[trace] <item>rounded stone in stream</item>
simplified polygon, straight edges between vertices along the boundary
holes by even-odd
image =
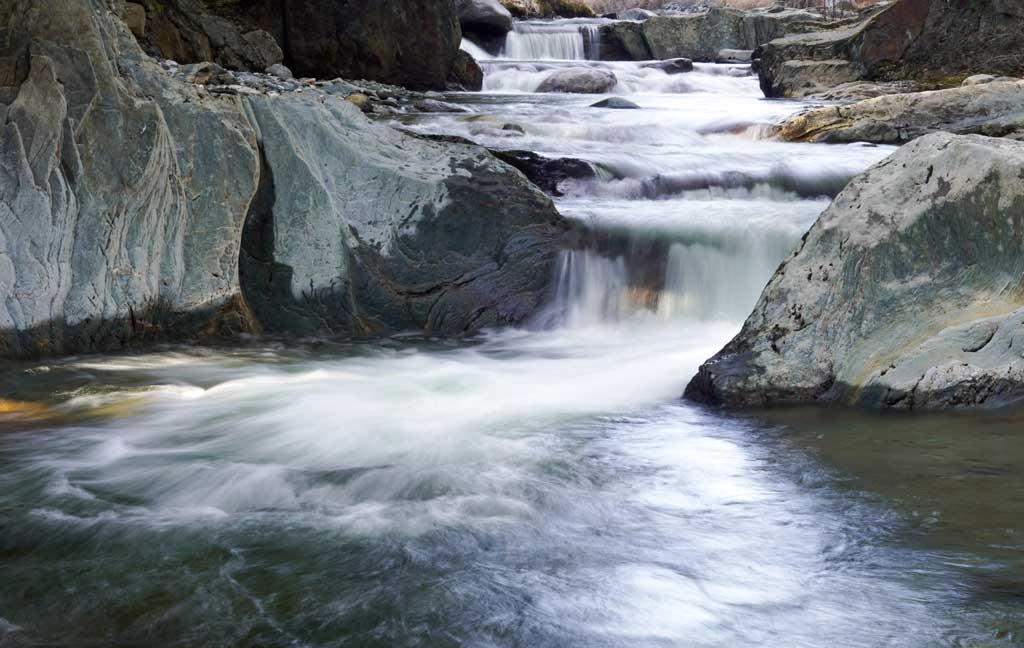
[[[522,126],[517,124],[507,123],[502,126],[502,131],[513,132],[521,135],[525,135],[526,131]]]
[[[415,103],[414,108],[420,112],[427,113],[464,113],[471,112],[469,109],[457,104],[441,101],[434,99],[425,99]]]
[[[607,70],[588,68],[570,68],[557,71],[545,78],[536,91],[540,93],[561,93],[600,94],[608,92],[617,84],[618,80],[615,74]]]
[[[660,70],[670,75],[691,72],[694,68],[692,60],[687,58],[676,58],[645,64],[641,67]]]
[[[630,101],[620,97],[610,97],[590,105],[590,107],[595,108],[620,109],[639,109],[640,106]]]

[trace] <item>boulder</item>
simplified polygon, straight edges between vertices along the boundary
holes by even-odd
[[[602,25],[600,29],[600,52],[602,60],[615,61],[647,61],[654,58],[643,34],[642,24],[635,22],[615,22],[610,24]]]
[[[713,7],[704,12],[677,16],[660,16],[651,18],[642,24],[643,35],[654,59],[683,58],[713,63],[722,49],[752,50],[795,29],[805,29],[822,24],[818,15],[798,10],[785,10],[777,13],[761,10],[748,12],[722,7]]]
[[[764,45],[754,55],[760,62],[758,69],[764,94],[770,97],[796,97],[809,95],[808,87],[818,92],[849,81],[889,81],[912,80],[938,87],[957,85],[973,71],[982,70],[994,75],[1024,76],[1024,5],[1014,0],[980,0],[976,2],[949,2],[945,0],[899,0],[855,26],[836,30],[791,35]]]
[[[639,109],[640,106],[629,100],[619,97],[610,97],[597,102],[589,106],[595,108],[620,109]]]
[[[143,5],[132,2],[126,2],[124,11],[123,20],[129,29],[137,39],[141,39],[145,38],[146,28],[146,11]]]
[[[413,330],[445,335],[522,321],[544,300],[566,226],[548,197],[532,186],[523,175],[502,163],[481,147],[412,138],[383,125],[369,123],[356,108],[343,101],[320,101],[317,97],[300,94],[286,97],[246,99],[259,131],[264,172],[242,239],[241,276],[245,298],[265,330],[303,335],[322,334],[368,335]]]
[[[448,87],[455,90],[478,91],[482,89],[484,77],[482,69],[470,53],[460,49],[457,54],[448,82]]]
[[[684,58],[676,58],[663,61],[659,61],[645,64],[641,67],[648,68],[658,69],[670,75],[691,72],[694,68],[692,60]]]
[[[293,72],[287,67],[282,64],[274,64],[266,69],[266,73],[282,80],[290,80],[294,78]]]
[[[851,104],[815,108],[789,119],[779,127],[779,136],[790,141],[831,142],[835,143],[864,141],[877,143],[900,144],[932,132],[943,131],[961,134],[979,134],[996,137],[1024,134],[1024,80],[997,82],[935,91],[885,95]]]
[[[493,154],[499,159],[524,173],[529,180],[550,195],[557,196],[564,195],[563,186],[567,181],[576,180],[587,180],[597,177],[596,169],[591,163],[573,158],[550,158],[530,151],[514,150],[492,150]]]
[[[1024,163],[1024,142],[938,133],[915,140],[852,181],[812,227],[795,253],[776,272],[738,336],[702,367],[685,392],[689,399],[733,407],[831,402],[880,408],[919,409],[1002,405],[1024,397],[1024,248],[1019,243],[1024,226],[1024,184],[1019,180]]]
[[[594,68],[569,68],[554,72],[543,80],[535,92],[542,93],[565,93],[598,94],[606,93],[615,87],[618,78],[611,71]]]
[[[425,113],[467,113],[471,111],[464,106],[448,102],[428,98],[417,101],[413,105],[417,111]]]
[[[480,32],[484,33],[495,32],[503,34],[512,30],[513,23],[511,13],[497,0],[456,0],[456,10],[460,24],[464,31]]]

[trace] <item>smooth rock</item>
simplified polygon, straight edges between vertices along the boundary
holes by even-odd
[[[472,55],[465,51],[460,49],[456,56],[450,76],[448,87],[457,90],[474,91],[478,91],[482,89],[484,76],[483,71]]]
[[[266,69],[267,73],[282,80],[291,80],[295,77],[291,70],[282,64],[275,64]]]
[[[560,196],[564,194],[563,187],[567,181],[593,179],[597,174],[595,168],[591,163],[573,158],[550,158],[530,151],[512,150],[508,151],[492,150],[493,155],[524,173],[528,179],[547,193],[554,196]]]
[[[619,97],[610,97],[590,105],[590,107],[595,108],[620,109],[639,109],[640,106],[629,100]]]
[[[623,22],[619,21],[600,26],[600,54],[602,60],[615,61],[648,61],[654,58],[644,36],[642,25],[636,22]]]
[[[479,32],[495,32],[503,34],[512,30],[513,22],[511,13],[497,0],[456,0],[456,10],[458,18],[463,30]]]
[[[840,143],[864,141],[878,143],[900,144],[932,132],[943,131],[960,134],[980,134],[995,137],[1002,137],[1024,133],[1024,80],[1005,82],[995,81],[991,83],[935,91],[885,95],[852,104],[815,108],[789,119],[780,126],[779,134],[785,140]]]
[[[508,123],[502,126],[501,129],[502,131],[515,133],[521,135],[525,135],[526,133],[525,128],[518,124]]]
[[[691,72],[694,68],[693,61],[686,58],[676,58],[663,61],[659,61],[645,64],[641,67],[657,69],[661,70],[670,75]]]
[[[542,93],[564,93],[601,94],[609,91],[614,88],[617,83],[617,78],[613,72],[607,70],[592,68],[569,68],[554,72],[544,79],[535,92]]]
[[[685,392],[693,400],[733,407],[830,402],[881,408],[913,409],[998,406],[1024,398],[1024,252],[1019,242],[1024,226],[1024,142],[937,133],[915,140],[852,181],[811,228],[796,253],[779,267],[741,331],[720,353],[703,365]]]
[[[425,113],[465,113],[472,112],[467,108],[458,104],[432,99],[425,99],[413,103],[414,107],[417,111]]]

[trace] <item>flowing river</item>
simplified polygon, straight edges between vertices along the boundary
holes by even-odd
[[[226,349],[171,348],[150,353],[19,364],[0,369],[0,394],[49,406],[30,417],[0,419],[0,645],[631,647],[696,646],[1024,646],[1024,417],[1012,414],[912,417],[803,410],[725,415],[678,400],[695,369],[735,334],[773,271],[844,182],[892,151],[884,147],[787,144],[765,138],[766,126],[802,108],[800,103],[763,100],[746,67],[705,65],[676,76],[634,63],[601,63],[589,23],[521,24],[486,69],[484,92],[448,96],[473,112],[410,116],[401,127],[588,162],[597,176],[562,183],[558,209],[587,228],[586,244],[561,259],[555,298],[531,325],[454,342],[403,336],[372,343],[264,340]],[[614,91],[641,106],[636,111],[589,108],[600,96],[534,94],[549,70],[569,65],[611,68],[620,80]]]

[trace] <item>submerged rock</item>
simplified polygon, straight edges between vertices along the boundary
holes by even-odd
[[[808,232],[797,252],[778,269],[739,335],[703,366],[685,392],[690,399],[733,407],[826,402],[906,409],[993,406],[1024,398],[1024,296],[1024,248],[1019,243],[1024,226],[1024,184],[1019,180],[1024,163],[1024,142],[940,133],[917,139],[851,182]]]
[[[639,109],[640,106],[629,100],[619,97],[612,97],[593,103],[590,107],[597,108],[620,109]]]
[[[903,143],[932,132],[943,131],[961,134],[980,134],[996,137],[1024,135],[1024,81],[990,83],[929,92],[887,95],[847,105],[821,107],[807,111],[784,122],[779,129],[780,137],[791,141]]]
[[[592,68],[571,68],[556,71],[544,79],[536,91],[540,93],[563,93],[600,94],[610,91],[617,83],[617,78],[613,72],[607,70]]]
[[[497,158],[518,169],[532,182],[548,194],[556,196],[564,195],[563,183],[572,180],[588,180],[596,177],[597,173],[595,168],[591,163],[573,158],[552,158],[528,151],[514,150],[507,151],[493,150],[492,152]]]
[[[677,58],[645,64],[641,67],[657,69],[661,70],[670,75],[691,72],[694,68],[693,61],[686,58]]]

